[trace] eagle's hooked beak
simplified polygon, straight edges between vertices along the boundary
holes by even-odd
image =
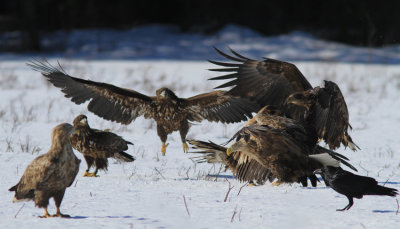
[[[230,146],[228,149],[227,147],[226,154],[229,156],[232,152],[232,150]]]
[[[87,124],[87,120],[88,119],[84,118],[83,119],[82,118],[80,122],[84,124]]]
[[[293,94],[291,95],[289,95],[288,99],[287,97],[287,101],[288,105],[290,103],[295,103],[296,99]]]
[[[313,174],[322,174],[323,173],[321,169],[318,169],[314,171]]]
[[[165,97],[166,97],[166,91],[164,89],[162,92],[161,90],[160,96]]]

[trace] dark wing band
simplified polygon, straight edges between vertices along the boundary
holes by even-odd
[[[196,96],[188,98],[183,101],[189,114],[189,120],[194,121],[200,121],[204,119],[211,121],[227,123],[232,123],[237,122],[244,121],[252,117],[252,112],[256,112],[260,108],[256,104],[252,102],[247,99],[235,96],[229,95],[224,91],[215,91],[208,93],[200,94]]]

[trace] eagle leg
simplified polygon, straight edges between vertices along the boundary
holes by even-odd
[[[47,208],[48,207],[44,207],[44,210],[45,212],[43,216],[39,216],[39,218],[49,218],[52,216],[48,213]]]
[[[337,209],[337,211],[342,211],[349,210],[353,205],[354,204],[353,199],[352,197],[348,197],[347,195],[347,197],[349,201],[348,205],[346,206],[342,209]]]
[[[89,170],[86,170],[84,174],[83,173],[83,177],[99,177],[97,174],[97,170],[94,171],[96,172],[90,173],[89,174]]]
[[[182,121],[180,124],[179,130],[181,138],[184,154],[185,152],[186,154],[189,150],[189,148],[186,142],[186,137],[189,130],[189,123],[185,120],[186,121]]]
[[[56,214],[55,214],[50,217],[59,217],[66,218],[70,218],[70,215],[64,214],[61,213],[59,207],[57,207],[57,211]]]
[[[165,142],[162,142],[161,150],[162,156],[165,156],[166,152],[166,149],[169,144],[170,143],[165,144]]]
[[[282,184],[282,182],[278,181],[274,181],[276,182],[272,182],[272,185],[276,187]]]
[[[183,149],[183,150],[186,154],[189,150],[189,147],[186,142],[184,142],[182,143]]]

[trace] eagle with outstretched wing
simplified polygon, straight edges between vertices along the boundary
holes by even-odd
[[[53,66],[46,61],[31,61],[28,65],[34,70],[39,71],[50,82],[55,86],[60,88],[67,98],[71,98],[74,103],[79,104],[90,101],[87,107],[89,111],[107,120],[118,122],[124,124],[128,124],[135,120],[139,116],[149,119],[154,119],[157,124],[157,133],[162,142],[161,151],[165,156],[167,144],[167,136],[174,131],[180,132],[184,152],[187,152],[188,148],[185,139],[190,127],[189,121],[194,121],[199,122],[204,120],[227,123],[241,122],[253,116],[250,113],[255,112],[259,109],[258,105],[249,101],[248,99],[232,95],[220,90],[202,94],[187,98],[180,98],[176,96],[174,92],[167,88],[161,88],[156,91],[156,96],[147,96],[136,91],[115,86],[110,84],[81,79],[69,75],[60,67],[58,68]]]
[[[255,102],[261,107],[268,105],[276,106],[281,110],[283,115],[298,120],[305,120],[309,123],[316,129],[318,136],[328,144],[330,149],[337,149],[341,144],[355,151],[358,147],[348,133],[348,129],[352,128],[349,122],[349,115],[346,103],[340,89],[336,83],[329,81],[325,81],[325,86],[313,88],[297,67],[293,64],[268,58],[264,58],[262,61],[250,59],[241,55],[229,48],[233,55],[229,55],[215,48],[216,52],[235,63],[228,63],[209,60],[211,63],[225,67],[217,69],[210,69],[211,71],[226,72],[230,72],[228,74],[212,78],[209,80],[232,80],[217,87],[218,88],[232,87],[227,94],[247,98]]]
[[[355,170],[357,170],[347,162],[348,159],[342,155],[319,146],[317,143],[318,138],[313,127],[304,122],[276,115],[280,110],[271,106],[267,106],[262,109],[240,130],[228,141],[236,141],[226,149],[211,142],[193,141],[188,141],[198,149],[202,149],[201,153],[205,154],[202,161],[222,163],[235,174],[240,181],[257,181],[257,183],[262,183],[268,180],[278,179],[276,184],[285,183],[301,182],[303,186],[307,186],[307,177],[311,180],[312,185],[316,187],[317,179],[313,173],[315,169],[328,165],[337,167],[342,163]],[[226,156],[222,154],[226,152]]]
[[[82,153],[87,164],[87,169],[83,176],[92,177],[98,177],[97,173],[99,169],[107,170],[108,166],[108,158],[112,157],[121,161],[128,162],[132,162],[136,159],[131,155],[123,151],[128,150],[128,145],[133,145],[133,143],[125,140],[121,137],[109,131],[104,131],[91,128],[88,123],[86,116],[81,114],[76,117],[73,121],[73,123],[75,130],[71,137],[71,141],[73,148]],[[92,166],[95,166],[95,170],[92,174],[89,171]]]
[[[55,127],[52,131],[52,144],[48,152],[37,157],[27,167],[19,182],[8,190],[16,192],[13,201],[16,202],[27,200],[33,200],[36,206],[44,209],[45,212],[42,218],[57,217],[69,217],[69,215],[62,214],[60,210],[60,206],[63,199],[66,188],[71,186],[79,170],[80,161],[73,152],[70,140],[70,135],[74,130],[73,126],[67,123],[63,123]],[[47,210],[50,198],[53,198],[56,206],[56,215],[50,215]]]

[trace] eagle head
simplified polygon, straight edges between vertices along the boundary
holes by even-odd
[[[257,114],[267,114],[271,115],[280,116],[281,114],[281,110],[276,107],[277,106],[270,105],[266,105],[268,106],[265,106],[257,112],[259,113]]]
[[[156,96],[159,98],[168,98],[172,99],[177,100],[178,98],[173,91],[167,88],[164,87],[159,89],[156,92]]]
[[[53,145],[55,141],[64,141],[67,139],[69,139],[70,135],[75,131],[74,127],[71,124],[67,123],[62,123],[53,128],[52,133],[52,139]]]
[[[83,125],[86,126],[88,125],[87,118],[85,115],[79,114],[81,115],[79,115],[74,119],[73,123],[74,127],[81,126]]]
[[[309,90],[307,91],[294,93],[289,96],[285,102],[289,104],[292,103],[299,106],[302,106],[308,109],[309,110],[311,106],[315,104],[317,99],[317,97],[314,90]]]

